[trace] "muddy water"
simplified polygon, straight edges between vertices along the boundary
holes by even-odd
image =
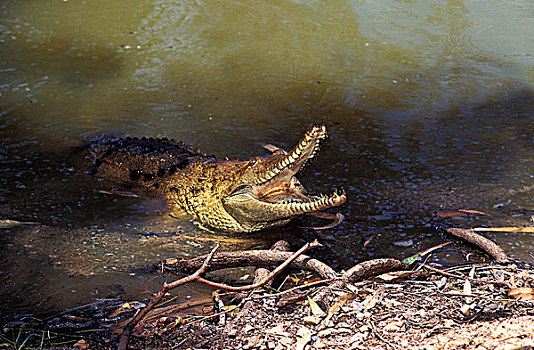
[[[0,218],[41,223],[37,225],[1,230],[0,245],[2,252],[0,272],[1,314],[55,310],[109,295],[144,298],[163,281],[137,268],[165,257],[194,255],[208,251],[219,240],[225,250],[267,246],[280,237],[290,237],[295,247],[315,237],[325,245],[315,255],[342,268],[371,257],[390,256],[401,258],[445,241],[435,226],[452,225],[460,227],[530,225],[533,213],[534,85],[534,6],[530,0],[500,1],[286,1],[40,1],[3,1],[0,5],[0,164]],[[116,197],[96,192],[114,187],[87,174],[74,148],[101,134],[171,137],[189,142],[212,154],[241,158],[267,154],[257,143],[268,142],[287,149],[293,146],[310,121],[325,123],[331,136],[315,160],[299,177],[311,191],[326,192],[344,186],[349,200],[340,210],[347,219],[335,229],[316,231],[300,227],[325,224],[306,216],[283,230],[235,237],[204,232],[188,221],[168,217],[163,201],[140,194],[139,198]],[[534,246],[531,234],[498,234],[489,235],[514,256],[529,259]],[[448,264],[466,260],[459,244],[434,255],[432,259]],[[440,219],[435,213],[449,209],[474,209],[490,215]],[[189,286],[177,292],[183,299],[206,295],[206,289]]]

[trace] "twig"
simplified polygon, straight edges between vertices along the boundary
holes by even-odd
[[[377,331],[376,327],[372,321],[369,321],[372,331],[376,338],[388,345],[392,348],[395,349],[397,349],[397,347],[386,339]]]
[[[476,282],[492,284],[503,285],[507,286],[507,287],[511,288],[511,286],[509,282],[503,281],[494,281],[486,279],[479,279],[450,273],[430,266],[423,263],[422,267],[449,277],[456,278],[464,280],[468,280]]]
[[[323,280],[312,282],[311,283],[295,287],[279,293],[274,294],[262,295],[252,295],[242,300],[236,305],[232,307],[222,311],[209,315],[203,316],[199,318],[195,318],[195,322],[204,320],[214,318],[223,314],[226,314],[235,310],[239,308],[244,304],[249,301],[260,299],[264,299],[269,298],[278,297],[296,290],[314,286],[318,284],[331,282],[333,279],[331,280]]]
[[[322,246],[316,239],[314,242],[308,243],[294,253],[285,261],[274,270],[258,282],[248,285],[239,287],[231,286],[224,284],[213,282],[205,279],[201,277],[197,277],[196,281],[214,288],[221,289],[229,291],[246,291],[254,289],[259,287],[263,285],[280,273],[284,269],[293,261],[300,255],[308,250],[313,248]]]
[[[215,288],[232,291],[244,291],[258,288],[266,283],[277,275],[301,254],[310,249],[322,246],[317,240],[308,243],[294,253],[285,261],[274,270],[258,282],[250,285],[239,287],[230,286],[223,284],[212,282],[199,276],[206,272],[214,255],[216,250],[220,247],[218,243],[214,248],[206,257],[201,267],[194,273],[188,276],[175,281],[171,283],[165,283],[161,289],[139,313],[124,327],[119,343],[118,350],[126,350],[128,345],[129,338],[134,328],[159,301],[164,297],[168,290],[173,289],[184,284],[195,281]]]
[[[286,252],[290,251],[290,246],[288,242],[284,240],[279,240],[271,246],[270,250],[275,251],[282,252]],[[252,283],[256,283],[260,281],[269,274],[270,270],[264,267],[257,267],[254,272],[254,278]],[[249,293],[242,292],[235,295],[235,299],[239,300],[239,301],[248,297]],[[251,305],[250,303],[244,305],[242,310],[240,312],[241,314],[244,310],[248,310]],[[269,282],[265,284],[265,287],[269,288],[274,280],[270,280]]]
[[[427,330],[422,336],[420,341],[424,340],[425,339],[433,332],[437,329],[442,327],[441,325],[437,324],[432,327],[432,328]]]
[[[244,299],[239,303],[238,304],[216,313],[210,315],[202,316],[198,318],[194,318],[195,322],[214,318],[219,316],[225,314],[229,313],[237,309],[247,301],[251,299],[247,298],[245,299]]]
[[[220,246],[218,242],[209,254],[208,254],[201,267],[193,274],[180,279],[168,284],[165,282],[161,289],[140,312],[136,314],[132,320],[124,327],[119,341],[118,350],[126,350],[128,346],[129,338],[133,330],[140,320],[144,318],[149,311],[164,297],[168,290],[169,290],[198,279],[200,275],[206,271],[215,252]]]
[[[291,257],[292,253],[269,250],[247,250],[249,251],[231,252],[224,252],[216,253],[210,263],[210,270],[214,270],[223,268],[249,266],[261,266],[266,267],[273,266],[277,266]],[[338,275],[331,267],[320,261],[305,255],[301,255],[290,264],[292,268],[315,271],[324,279],[334,278]],[[206,256],[199,256],[199,257],[183,259],[168,259],[163,262],[167,271],[190,271],[198,268],[204,260]],[[154,264],[153,268],[160,268],[159,264]]]
[[[333,282],[336,279],[327,279],[325,280],[320,280],[301,285],[297,286],[294,287],[278,293],[264,295],[260,295],[252,296],[251,299],[262,299],[279,297],[284,295],[301,289],[305,289],[311,287],[321,284]]]

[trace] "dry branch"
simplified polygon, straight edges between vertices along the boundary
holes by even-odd
[[[226,252],[216,253],[210,263],[210,270],[234,267],[250,266],[263,267],[271,267],[279,265],[291,257],[293,253],[289,252],[281,252],[270,250],[249,250],[238,252]],[[301,255],[292,262],[289,267],[297,269],[307,270],[315,272],[325,279],[334,278],[338,275],[331,267],[317,260],[305,255]],[[203,255],[195,258],[177,259],[168,259],[154,266],[159,269],[163,265],[164,269],[172,271],[190,271],[198,268],[207,256]]]
[[[482,283],[487,284],[491,284],[504,285],[510,288],[512,287],[510,283],[506,281],[496,281],[485,279],[478,279],[460,275],[455,274],[439,269],[433,267],[426,264],[421,265],[427,269],[443,275],[449,277],[465,280],[468,280]]]
[[[240,293],[235,297],[242,302],[244,302],[243,306],[233,321],[228,323],[226,326],[226,330],[228,331],[233,328],[235,328],[240,319],[250,312],[254,308],[255,304],[251,299],[246,299],[248,295],[244,293]],[[270,249],[271,251],[285,252],[289,251],[290,247],[289,242],[281,240],[273,244]],[[253,283],[258,283],[269,274],[270,270],[260,267],[255,270]],[[265,284],[268,288],[272,283],[272,279]]]
[[[316,239],[314,241],[305,245],[296,252],[295,253],[291,253],[289,257],[279,265],[276,269],[271,272],[261,280],[259,282],[244,286],[236,287],[210,281],[207,280],[201,277],[197,277],[195,280],[200,283],[207,285],[211,287],[225,290],[230,291],[245,291],[254,289],[259,287],[263,285],[280,273],[284,269],[290,265],[292,261],[293,261],[306,251],[313,248],[322,246]]]
[[[496,244],[492,241],[478,234],[472,229],[451,228],[447,228],[446,231],[451,234],[455,236],[463,239],[471,243],[476,245],[495,259],[500,262],[506,262],[510,260],[507,255],[501,247]]]
[[[348,270],[343,274],[343,279],[345,283],[350,282],[352,283],[360,281],[369,277],[378,275],[387,272],[401,268],[406,266],[405,264],[398,260],[390,258],[384,258],[382,259],[376,259],[365,261],[354,266]]]
[[[387,258],[382,259],[374,259],[357,264],[342,274],[342,278],[337,280],[328,286],[325,287],[316,294],[313,300],[317,302],[323,302],[323,300],[327,294],[329,289],[338,289],[343,287],[347,283],[354,283],[376,275],[391,271],[406,266],[405,264],[395,259]]]
[[[144,318],[147,313],[164,297],[168,290],[172,289],[195,280],[208,269],[209,263],[215,252],[219,248],[219,244],[218,243],[206,257],[199,269],[193,274],[175,281],[169,284],[165,283],[161,289],[150,301],[145,308],[139,311],[135,316],[124,328],[119,341],[118,350],[126,350],[128,345],[130,335],[133,330],[140,320]]]
[[[283,252],[287,252],[290,250],[290,246],[288,242],[283,240],[279,240],[271,246],[270,250],[274,251]],[[260,281],[269,274],[269,270],[262,267],[257,267],[254,272],[254,278],[253,283],[256,283]],[[248,295],[244,293],[239,293],[236,297],[236,299],[241,300],[245,299]],[[244,305],[241,311],[248,309],[253,303],[249,302]],[[265,284],[268,288],[271,284],[272,280]]]
[[[290,246],[288,242],[283,240],[281,240],[274,243],[270,250],[280,252],[289,252],[290,250]],[[260,267],[255,270],[254,275],[254,279],[253,283],[256,283],[269,274],[269,270],[265,268]],[[271,284],[272,280],[267,283],[267,286]]]
[[[157,303],[159,303],[168,291],[186,283],[195,281],[212,287],[229,291],[243,291],[255,289],[265,284],[277,275],[303,253],[310,249],[322,246],[317,240],[308,243],[298,250],[297,252],[293,253],[274,270],[257,282],[250,285],[239,287],[235,287],[209,281],[199,276],[208,270],[210,263],[214,256],[215,252],[219,247],[219,243],[208,255],[206,255],[200,267],[195,273],[170,283],[165,283],[161,289],[139,313],[135,315],[133,319],[124,327],[118,346],[118,350],[126,350],[128,345],[130,335],[135,327]]]

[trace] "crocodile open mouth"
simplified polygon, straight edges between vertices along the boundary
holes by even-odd
[[[254,193],[257,199],[273,205],[280,209],[284,209],[297,215],[304,213],[322,210],[340,205],[344,203],[346,198],[343,188],[340,193],[336,191],[329,196],[325,195],[313,196],[307,195],[305,190],[295,176],[305,165],[308,161],[314,157],[319,150],[321,141],[327,138],[326,126],[315,123],[309,125],[304,136],[299,142],[289,153],[285,154],[274,164],[270,168],[261,178],[263,182],[253,187]]]
[[[307,195],[306,191],[295,176],[304,166],[319,150],[320,142],[327,137],[325,126],[315,123],[309,125],[305,134],[299,142],[290,152],[278,151],[256,166],[261,166],[261,171],[254,172],[254,178],[249,178],[248,184],[236,188],[226,199],[234,204],[230,211],[242,218],[247,217],[251,220],[278,220],[312,212],[323,210],[343,204],[346,200],[346,195],[343,189],[339,192],[335,191],[330,195]],[[254,213],[246,212],[244,208],[250,208],[252,204],[255,208]]]

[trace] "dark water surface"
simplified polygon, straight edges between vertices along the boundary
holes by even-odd
[[[534,210],[534,4],[531,0],[499,1],[314,1],[62,1],[2,1],[0,9],[0,218],[38,222],[42,225],[0,230],[0,292],[3,300],[0,316],[73,307],[96,296],[120,295],[130,298],[145,298],[164,280],[135,268],[166,258],[206,253],[218,240],[226,250],[266,247],[281,237],[289,237],[295,248],[316,237],[325,245],[314,255],[341,268],[372,257],[405,257],[445,241],[435,228],[436,224],[463,227],[532,225]],[[289,150],[299,139],[308,123],[316,121],[327,125],[330,137],[313,163],[298,177],[310,191],[327,193],[344,186],[349,200],[339,209],[347,218],[340,226],[319,232],[300,227],[325,224],[307,216],[281,230],[234,236],[205,233],[189,221],[168,217],[163,201],[150,197],[130,198],[111,196],[97,192],[113,187],[86,174],[73,149],[102,134],[179,138],[217,156],[243,159],[268,153],[258,145],[265,141]],[[532,260],[534,240],[531,234],[488,234],[512,256]],[[433,255],[432,260],[449,263],[466,261],[460,244]],[[473,209],[490,215],[440,219],[435,213],[450,209]],[[176,294],[194,298],[208,293],[202,287],[186,286]]]

